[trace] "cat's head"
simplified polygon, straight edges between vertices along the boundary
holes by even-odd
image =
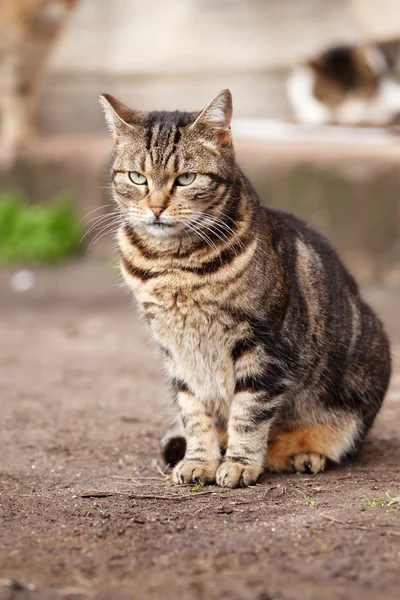
[[[232,98],[229,90],[222,90],[201,112],[143,112],[131,110],[108,94],[99,97],[105,112],[106,119],[114,138],[114,157],[112,169],[112,181],[114,196],[121,210],[124,220],[148,236],[180,236],[192,233],[203,225],[218,219],[226,208],[234,170],[234,156],[230,128],[232,112]]]

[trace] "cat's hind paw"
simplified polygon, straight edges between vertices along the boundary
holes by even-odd
[[[246,487],[256,483],[261,473],[261,469],[253,465],[247,465],[239,462],[229,461],[222,463],[218,470],[216,480],[218,485],[231,488]]]
[[[202,462],[188,459],[189,460],[184,459],[176,465],[173,471],[173,479],[176,484],[205,483],[215,483],[216,475],[219,464],[219,462],[213,461],[206,461]]]
[[[295,472],[316,474],[317,473],[324,470],[326,465],[326,457],[321,454],[313,452],[302,452],[297,454],[292,457],[292,464]]]

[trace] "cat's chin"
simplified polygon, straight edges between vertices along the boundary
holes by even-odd
[[[179,236],[181,232],[181,227],[177,224],[150,223],[152,224],[147,224],[145,229],[148,236],[159,238],[165,238],[170,237],[168,238]]]

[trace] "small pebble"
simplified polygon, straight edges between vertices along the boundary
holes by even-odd
[[[11,288],[16,292],[22,293],[30,290],[34,287],[35,283],[35,276],[33,272],[28,270],[21,270],[16,272],[11,276],[10,283]]]

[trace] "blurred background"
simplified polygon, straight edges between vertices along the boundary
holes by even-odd
[[[286,96],[286,77],[294,64],[333,44],[387,38],[400,34],[400,8],[397,0],[284,0],[167,0],[150,0],[143,2],[136,0],[79,0],[68,21],[50,60],[42,94],[43,103],[39,109],[39,124],[44,134],[104,133],[103,116],[95,105],[96,95],[106,90],[131,105],[143,110],[198,109],[221,89],[230,88],[235,98],[235,118],[285,118],[292,113]]]
[[[35,264],[58,263],[66,255],[85,252],[97,233],[102,239],[91,246],[88,257],[108,254],[108,238],[92,219],[110,210],[107,185],[110,144],[96,96],[107,91],[136,109],[200,109],[222,88],[230,87],[234,100],[234,132],[239,160],[251,177],[265,202],[287,208],[308,219],[331,239],[361,282],[400,283],[399,210],[399,146],[397,137],[389,128],[309,126],[297,123],[288,99],[287,78],[293,67],[335,44],[361,44],[400,37],[400,6],[396,0],[217,0],[150,0],[146,2],[123,0],[1,0],[0,23],[4,33],[0,46],[1,127],[0,166],[0,259],[3,264]],[[81,246],[77,240],[94,224]],[[35,204],[28,212],[21,206]]]

